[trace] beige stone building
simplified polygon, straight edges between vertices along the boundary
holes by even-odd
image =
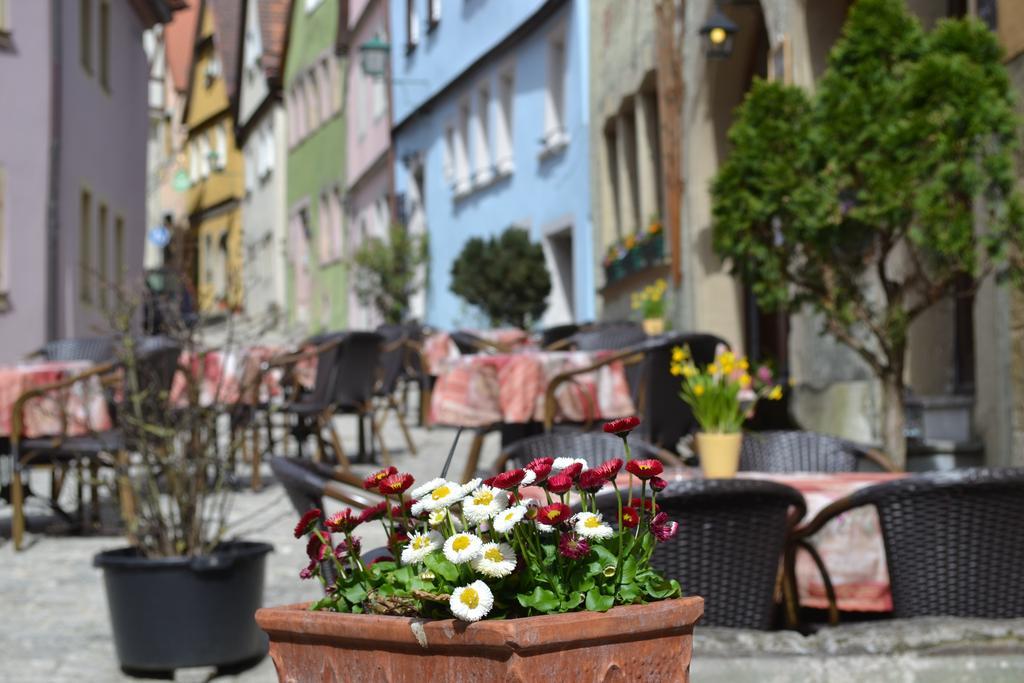
[[[676,48],[680,51],[683,92],[680,141],[683,190],[679,224],[664,226],[667,234],[678,230],[680,286],[671,288],[670,323],[675,329],[715,333],[756,359],[772,360],[794,383],[790,411],[803,427],[875,443],[880,442],[881,391],[868,369],[851,352],[820,332],[815,320],[802,315],[788,317],[759,309],[740,281],[732,277],[712,251],[710,182],[729,152],[727,134],[735,110],[756,77],[780,80],[813,90],[827,64],[828,52],[839,36],[852,0],[727,0],[719,6],[738,27],[730,57],[709,60],[698,31],[716,9],[714,0],[676,0]],[[913,327],[907,369],[912,411],[924,411],[909,426],[923,431],[939,464],[967,463],[980,461],[982,444],[989,464],[1024,463],[1024,396],[1024,355],[1019,338],[1024,322],[1024,297],[989,285],[974,298],[945,301],[924,315]],[[665,215],[665,196],[657,102],[655,1],[592,0],[590,72],[593,225],[595,232],[595,264],[600,272],[608,247],[625,238],[652,214]],[[1008,65],[1019,88],[1024,91],[1024,3],[1008,0],[906,0],[927,29],[942,17],[974,13],[994,25],[1008,52]],[[671,272],[668,246],[664,261],[599,288],[598,305],[603,320],[630,317],[629,296],[635,290]]]

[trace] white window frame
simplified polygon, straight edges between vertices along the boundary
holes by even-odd
[[[223,171],[227,167],[228,145],[227,123],[221,122],[216,129],[216,163],[214,167],[216,171]]]
[[[415,48],[420,42],[420,24],[417,9],[418,3],[422,0],[406,0],[406,30],[407,48],[411,50]]]
[[[445,181],[454,187],[455,181],[455,126],[451,124],[445,127],[445,133],[443,151],[443,170]]]
[[[566,88],[568,61],[568,52],[567,33],[564,23],[553,30],[548,37],[547,56],[547,77],[544,94],[544,135],[542,141],[542,155],[553,153],[565,147],[569,140],[565,122]]]
[[[202,134],[199,138],[199,147],[200,155],[199,162],[200,178],[205,179],[209,177],[211,171],[210,156],[212,148],[210,142],[210,138],[209,131]]]
[[[473,181],[475,186],[483,186],[491,182],[494,177],[492,158],[490,133],[491,85],[489,81],[485,81],[477,89],[475,95],[476,105],[473,109],[471,123],[471,133],[473,137]]]
[[[307,14],[312,12],[316,9],[322,4],[323,0],[305,0],[304,5],[304,9]]]
[[[329,57],[325,57],[316,68],[319,72],[320,91],[319,96],[320,119],[324,122],[328,121],[334,113],[333,101],[334,101],[333,89],[334,85],[331,76],[328,64]]]
[[[320,111],[320,90],[318,70],[315,65],[308,71],[306,80],[307,84],[307,111],[309,132],[311,133],[319,127],[321,122]]]
[[[428,31],[434,29],[439,23],[441,19],[441,0],[427,0],[428,10]]]
[[[510,175],[514,170],[514,140],[513,133],[515,86],[515,65],[508,65],[499,72],[497,82],[494,135],[495,135],[495,153],[494,164],[496,172],[499,176]]]
[[[247,195],[251,193],[255,186],[255,180],[257,172],[259,145],[255,143],[247,148],[244,155],[244,161],[245,191]]]
[[[455,171],[454,190],[457,197],[466,194],[470,188],[470,166],[469,133],[471,105],[468,99],[464,99],[459,103],[454,137],[455,143]]]

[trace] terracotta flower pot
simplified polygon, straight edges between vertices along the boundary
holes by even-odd
[[[738,470],[742,441],[742,433],[713,433],[697,432],[696,437],[696,445],[702,471],[707,478],[732,478]]]
[[[649,336],[655,336],[664,333],[665,327],[665,321],[661,318],[645,318],[642,323],[643,331]]]
[[[256,614],[257,623],[270,635],[270,652],[281,682],[290,683],[325,680],[350,681],[388,681],[392,683],[422,683],[426,681],[532,681],[563,680],[594,681],[688,681],[694,623],[703,613],[703,598],[689,597],[647,604],[618,607],[605,613],[585,612],[467,623],[454,620],[426,620],[401,617],[310,612],[302,605],[260,609]]]

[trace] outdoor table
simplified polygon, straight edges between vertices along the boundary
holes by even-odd
[[[249,405],[264,404],[281,395],[283,371],[280,367],[263,373],[261,365],[277,355],[286,353],[287,349],[268,346],[235,347],[227,350],[209,350],[198,353],[186,351],[180,356],[179,365],[183,368],[190,368],[198,383],[199,401],[201,406],[242,404]],[[181,406],[188,402],[189,381],[184,371],[179,369],[174,378],[170,396],[172,405]],[[315,358],[313,371],[315,375]]]
[[[427,374],[434,376],[438,375],[445,362],[463,356],[449,333],[444,331],[435,331],[425,337],[423,344],[423,354],[426,364]],[[467,329],[466,331],[484,340],[509,349],[524,350],[536,347],[534,340],[527,331],[516,328],[496,328],[498,329],[479,330]]]
[[[437,381],[432,392],[430,418],[431,423],[475,428],[501,424],[541,423],[544,418],[545,391],[552,378],[561,373],[593,364],[607,355],[607,351],[548,351],[528,350],[520,353],[504,354],[475,354],[445,359],[439,363]],[[604,420],[630,415],[635,411],[623,365],[615,361],[590,373],[582,374],[561,385],[555,395],[559,417],[566,421]]]

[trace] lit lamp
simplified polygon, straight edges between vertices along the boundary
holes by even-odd
[[[375,35],[373,38],[359,47],[361,59],[361,67],[364,74],[372,78],[381,78],[386,75],[388,62],[390,51],[390,45]]]
[[[706,45],[706,54],[708,58],[717,59],[723,59],[731,56],[733,49],[733,37],[738,31],[738,26],[721,12],[721,8],[716,5],[716,10],[709,20],[702,26],[699,32],[704,37]]]

